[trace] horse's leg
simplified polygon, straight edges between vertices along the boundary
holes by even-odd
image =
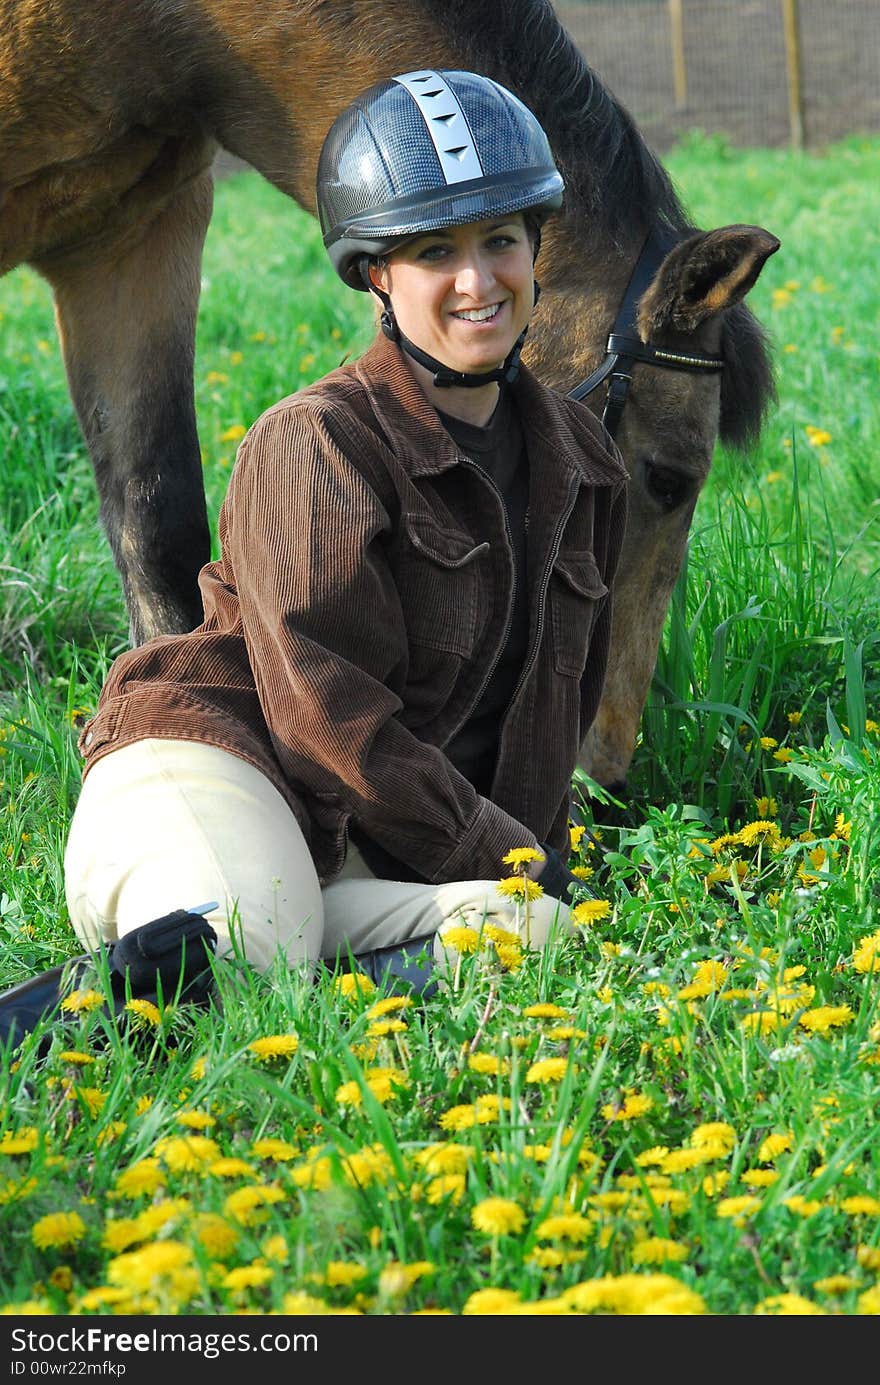
[[[200,622],[203,613],[196,577],[210,555],[210,540],[194,408],[193,363],[203,244],[212,210],[213,184],[209,167],[197,172],[162,200],[158,211],[147,207],[141,220],[118,233],[34,264],[51,283],[55,296],[56,318],[71,394],[94,466],[103,524],[120,574],[129,616],[131,642],[136,645],[157,634],[188,631]]]

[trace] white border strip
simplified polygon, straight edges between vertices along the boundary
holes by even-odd
[[[436,151],[447,185],[481,177],[484,173],[466,117],[455,95],[435,70],[420,70],[399,75],[393,79],[407,90],[418,107]]]

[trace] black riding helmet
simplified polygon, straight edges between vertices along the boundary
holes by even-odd
[[[412,355],[435,372],[435,385],[481,385],[490,381],[515,379],[524,332],[500,370],[477,375],[454,372],[413,345],[399,332],[389,298],[371,284],[366,270],[370,259],[386,254],[411,237],[432,230],[525,211],[534,227],[561,205],[564,185],[543,129],[531,111],[508,90],[490,78],[466,71],[422,70],[399,75],[368,88],[337,117],[324,140],[317,173],[317,205],[324,243],[334,268],[346,284],[358,290],[372,289],[383,302],[382,329]]]

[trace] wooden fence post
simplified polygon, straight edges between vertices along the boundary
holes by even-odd
[[[675,100],[676,109],[683,110],[687,103],[687,79],[684,43],[683,0],[668,0]]]
[[[791,147],[796,150],[802,150],[804,146],[804,128],[801,71],[801,56],[798,7],[798,0],[782,0],[786,56],[789,123]]]

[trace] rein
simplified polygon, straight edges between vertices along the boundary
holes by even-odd
[[[671,352],[641,341],[636,332],[636,311],[639,300],[653,279],[669,248],[652,231],[644,242],[607,341],[605,359],[595,371],[569,392],[569,397],[581,400],[607,379],[608,383],[602,416],[602,421],[611,437],[616,435],[632,378],[632,368],[637,361],[657,367],[697,372],[704,370],[718,371],[724,368],[723,357]]]

